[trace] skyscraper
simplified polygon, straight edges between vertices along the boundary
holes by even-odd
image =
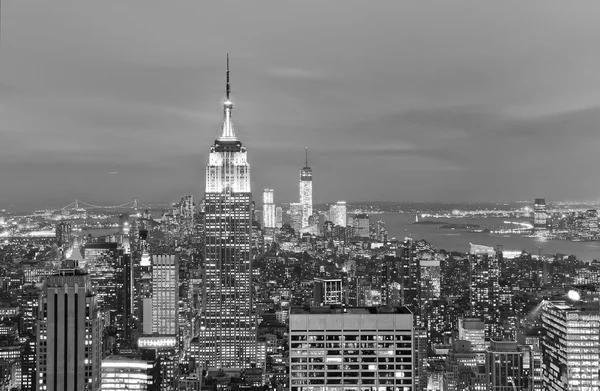
[[[256,351],[256,326],[252,311],[251,282],[252,269],[251,262],[251,209],[250,166],[247,159],[247,150],[235,133],[232,121],[233,104],[230,99],[229,60],[227,59],[226,101],[224,103],[224,117],[222,131],[211,148],[209,162],[206,168],[205,209],[204,225],[205,231],[205,279],[206,300],[199,338],[199,358],[201,363],[214,367],[227,368],[236,367],[240,368],[249,367],[255,359]]]
[[[314,298],[316,306],[328,305],[337,304],[342,304],[344,300],[342,280],[340,279],[334,279],[314,278]]]
[[[274,202],[274,193],[273,189],[264,189],[263,194],[263,229],[270,228],[276,228],[276,210]]]
[[[542,341],[543,363],[543,378],[545,390],[554,391],[572,391],[595,390],[600,389],[600,375],[598,371],[600,356],[600,314],[597,304],[589,305],[582,303],[570,305],[564,302],[554,301],[544,303],[541,316],[544,332]]]
[[[335,389],[340,391],[361,389],[378,390],[413,390],[414,380],[413,338],[412,315],[408,309],[403,307],[327,307],[291,308],[289,324],[290,344],[290,391]]]
[[[524,370],[525,364],[525,357],[528,351],[517,345],[517,342],[511,341],[491,341],[491,346],[486,352],[486,367],[487,383],[491,386],[490,390],[530,390],[531,379],[528,373]]]
[[[159,369],[157,360],[144,360],[138,357],[116,356],[108,356],[102,362],[102,390],[111,391],[131,390],[148,391],[159,391]]]
[[[353,225],[353,230],[352,237],[364,239],[370,237],[370,222],[369,215],[365,214],[359,214],[354,216]]]
[[[289,211],[290,217],[290,226],[294,229],[296,236],[301,236],[302,230],[302,223],[303,211],[301,203],[290,203],[290,207]]]
[[[152,255],[152,330],[153,334],[162,335],[177,335],[178,331],[178,313],[179,291],[178,277],[179,273],[179,266],[178,257],[174,255]]]
[[[493,247],[471,244],[470,256],[471,260],[470,267],[470,286],[471,316],[485,320],[486,334],[486,338],[498,337],[500,327],[499,298],[500,289],[499,282],[500,272],[498,259],[498,255]]]
[[[276,228],[282,228],[283,224],[283,208],[279,206],[277,208],[276,206],[275,216],[276,214],[275,221],[276,221],[275,224]]]
[[[547,227],[547,219],[546,204],[545,199],[535,199],[534,206],[534,228],[537,230],[545,230]]]
[[[306,148],[305,165],[302,169],[300,173],[300,179],[299,186],[300,196],[299,198],[302,210],[302,229],[305,229],[309,227],[309,219],[312,215],[313,211],[312,194],[312,169],[308,165],[308,148]]]
[[[101,327],[97,304],[97,297],[93,294],[89,276],[80,270],[71,262],[60,270],[58,275],[48,277],[42,292],[38,321],[37,346],[37,389],[49,391],[57,391],[100,390],[101,349]]]
[[[329,218],[334,224],[336,226],[346,227],[347,218],[346,203],[345,201],[339,201],[335,204],[330,206],[329,214]]]
[[[422,316],[422,309],[420,305],[419,287],[420,275],[420,259],[416,252],[416,248],[413,238],[406,237],[398,251],[400,260],[399,280],[401,288],[400,296],[402,304],[411,310],[416,327],[424,327],[424,322]]]
[[[480,352],[485,350],[487,347],[485,340],[485,323],[479,319],[475,318],[459,318],[458,325],[458,340],[470,341],[472,350]]]
[[[62,248],[66,250],[70,246],[72,237],[72,227],[71,223],[67,222],[61,222],[56,225],[55,231],[56,233],[56,240],[57,246]]]

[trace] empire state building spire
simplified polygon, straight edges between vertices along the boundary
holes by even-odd
[[[233,104],[230,99],[230,79],[229,60],[229,56],[227,52],[226,69],[226,99],[224,103],[224,118],[222,130],[217,140],[221,142],[234,142],[238,141],[233,125],[232,120],[232,114]]]

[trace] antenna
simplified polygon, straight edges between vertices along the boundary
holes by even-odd
[[[229,100],[230,98],[230,79],[229,60],[229,55],[227,51],[226,58],[226,99]]]
[[[308,147],[305,147],[305,167],[308,167]]]

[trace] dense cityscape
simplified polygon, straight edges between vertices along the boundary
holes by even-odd
[[[228,57],[222,129],[210,150],[202,196],[185,195],[171,206],[147,205],[135,200],[119,206],[98,206],[78,200],[62,208],[23,213],[2,210],[0,218],[0,390],[282,390],[299,391],[336,390],[445,391],[472,390],[599,390],[600,328],[599,292],[600,264],[594,259],[580,259],[572,255],[470,243],[468,252],[439,248],[420,237],[389,235],[385,216],[390,213],[408,215],[414,226],[429,225],[440,232],[471,232],[489,243],[505,234],[545,241],[593,242],[599,240],[598,212],[590,207],[561,203],[546,204],[544,199],[501,205],[446,206],[335,202],[325,205],[313,205],[313,177],[309,148],[304,149],[304,165],[286,186],[298,186],[298,200],[280,203],[273,189],[251,190],[249,155],[234,128]],[[502,226],[474,224],[469,217],[501,218]]]

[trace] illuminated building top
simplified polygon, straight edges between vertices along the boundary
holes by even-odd
[[[311,167],[308,166],[308,149],[306,146],[305,153],[305,166],[302,168],[301,173],[301,181],[312,181],[312,171]]]
[[[231,118],[232,108],[233,110],[233,104],[230,99],[230,90],[229,67],[229,57],[227,53],[226,81],[226,100],[224,103],[224,120],[223,124],[222,131],[217,141],[224,142],[234,142],[239,141],[235,133]]]
[[[250,167],[248,162],[246,149],[238,139],[235,133],[232,121],[232,114],[233,104],[230,99],[229,58],[227,55],[226,88],[226,100],[224,103],[224,118],[222,130],[211,149],[209,158],[209,162],[206,168],[206,193],[220,193],[225,190],[236,193],[250,193]]]
[[[300,202],[302,209],[301,216],[302,214],[301,228],[305,228],[309,227],[309,219],[313,213],[312,190],[312,169],[308,165],[308,148],[306,148],[305,157],[305,165],[302,169],[300,173],[300,181],[299,185],[300,197]]]
[[[211,148],[209,159],[206,169],[205,213],[204,220],[205,250],[205,299],[198,339],[198,361],[219,368],[248,368],[256,361],[256,321],[252,311],[252,284],[251,245],[252,223],[251,217],[252,205],[250,186],[250,167],[248,163],[246,150],[235,134],[231,121],[232,104],[230,98],[229,61],[227,61],[227,76],[226,99],[224,103],[224,121],[222,131]]]

